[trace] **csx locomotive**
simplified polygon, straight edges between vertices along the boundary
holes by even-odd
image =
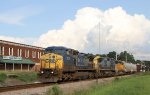
[[[54,47],[47,47],[45,50],[45,54],[41,56],[40,63],[40,68],[39,77],[40,81],[45,82],[53,82],[62,81],[79,79],[96,78],[104,76],[111,76],[121,72],[126,72],[126,69],[124,65],[123,65],[124,63],[119,62],[111,58],[103,57],[101,57],[98,55],[89,54],[81,53],[79,51],[72,49],[64,47],[58,47],[52,46]]]

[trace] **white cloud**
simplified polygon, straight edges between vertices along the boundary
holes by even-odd
[[[46,33],[40,36],[34,43],[34,45],[43,46],[41,47],[54,46],[64,46],[72,48],[79,50],[83,52],[95,53],[99,53],[99,41],[100,39],[100,53],[107,53],[110,51],[114,50],[118,52],[118,53],[121,51],[126,50],[132,53],[138,58],[146,59],[150,60],[150,56],[148,54],[150,51],[149,47],[150,45],[150,20],[145,17],[144,15],[138,14],[131,15],[129,14],[121,7],[110,8],[110,9],[103,11],[99,9],[90,7],[86,7],[86,8],[79,9],[76,14],[74,19],[65,21],[63,26],[59,29],[54,30],[50,30]],[[100,38],[99,39],[99,34],[100,34]]]
[[[99,53],[99,30],[100,32],[100,49],[101,53],[106,53],[110,51],[114,50],[118,52],[125,50],[127,50],[134,53],[135,56],[138,51],[144,52],[148,50],[143,49],[141,48],[148,45],[145,44],[149,43],[150,37],[150,22],[144,15],[136,14],[132,15],[128,14],[125,10],[120,7],[111,8],[107,10],[103,11],[99,9],[90,7],[86,7],[79,10],[77,12],[74,19],[65,21],[63,27],[57,30],[50,30],[46,33],[40,36],[40,37],[37,42],[34,43],[37,45],[46,47],[49,46],[57,46],[61,45],[62,46],[66,46],[72,48],[77,49],[81,51],[86,52]],[[99,24],[99,20],[100,22],[101,20],[100,25]]]

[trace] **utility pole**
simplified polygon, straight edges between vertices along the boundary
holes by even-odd
[[[99,47],[99,51],[98,49],[100,55],[100,23],[99,21],[98,28],[98,34],[99,32],[98,37],[99,37],[98,39]],[[98,80],[99,72],[101,71],[98,71],[96,75],[96,82],[98,85]]]
[[[99,55],[100,53],[100,21],[98,25],[99,39]]]
[[[127,52],[125,52],[125,60],[127,63]]]
[[[117,56],[117,51],[116,54],[116,61],[118,59]]]

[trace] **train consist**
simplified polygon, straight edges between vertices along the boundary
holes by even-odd
[[[98,55],[89,54],[81,53],[76,50],[64,47],[49,47],[45,49],[45,54],[41,56],[40,64],[41,68],[40,67],[39,77],[40,81],[45,82],[53,82],[62,81],[79,79],[96,78],[106,76],[112,76],[118,74],[132,73],[137,72],[137,67],[135,64],[123,62],[121,61],[117,61],[111,58],[103,57],[102,57]]]

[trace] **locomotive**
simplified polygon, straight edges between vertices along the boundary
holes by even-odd
[[[39,77],[40,81],[45,82],[54,82],[70,80],[83,79],[92,78],[96,78],[106,76],[112,76],[116,74],[116,72],[125,72],[126,68],[124,65],[124,63],[120,63],[117,61],[111,58],[105,57],[101,57],[98,55],[89,54],[81,53],[79,51],[72,49],[64,47],[59,47],[61,46],[55,47],[57,46],[53,46],[51,47],[47,47],[45,50],[45,54],[41,56],[40,63],[41,68],[40,66]]]

